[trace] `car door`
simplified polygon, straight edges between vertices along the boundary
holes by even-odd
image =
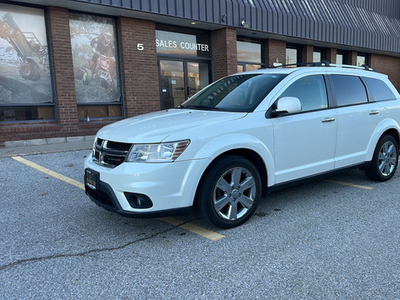
[[[369,102],[367,91],[360,77],[348,75],[330,75],[329,78],[332,85],[333,93],[337,108],[337,122],[338,126],[337,135],[337,141],[335,159],[335,168],[341,168],[361,163],[365,161],[369,143],[378,125],[383,118],[379,104],[375,102]]]
[[[328,102],[328,96],[325,81],[323,75],[308,75],[300,78],[294,81],[278,98],[289,97],[298,97],[302,106],[302,110],[300,113],[283,115],[272,119],[274,131],[274,141],[275,175],[277,184],[329,171],[334,168],[334,160],[337,126],[335,109],[329,109]]]

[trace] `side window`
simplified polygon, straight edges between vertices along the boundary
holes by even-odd
[[[308,111],[322,109],[328,107],[326,88],[324,79],[322,75],[313,75],[311,76],[304,77],[296,81],[292,84],[281,94],[280,98],[285,97],[296,97],[300,100],[302,107],[302,111]]]
[[[392,100],[396,98],[388,86],[382,81],[378,79],[377,79],[362,77],[362,78],[364,82],[367,86],[369,90],[372,94],[374,98],[375,101],[379,101]]]
[[[340,75],[331,75],[333,86],[336,96],[337,106],[343,106],[350,105],[354,104],[367,103],[368,101],[367,95],[365,87],[360,78],[356,76]]]

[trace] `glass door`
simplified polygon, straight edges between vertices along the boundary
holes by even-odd
[[[184,72],[184,66],[183,61],[160,60],[160,69],[161,103],[161,107],[164,109],[179,106],[186,98]]]
[[[162,59],[160,62],[160,83],[161,105],[162,109],[165,109],[179,106],[182,103],[188,98],[196,93],[205,86],[209,84],[209,64],[201,62],[194,62],[183,60],[166,60]]]

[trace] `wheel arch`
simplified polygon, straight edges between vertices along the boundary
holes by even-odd
[[[194,199],[194,206],[197,205],[200,188],[202,182],[211,168],[223,157],[230,156],[237,156],[242,157],[246,159],[252,163],[257,170],[261,178],[261,196],[265,196],[267,189],[268,176],[267,172],[267,168],[265,163],[261,156],[255,151],[250,149],[244,148],[239,148],[235,149],[232,149],[224,152],[215,157],[209,164],[202,174],[197,186]]]
[[[399,134],[400,134],[396,129],[392,128],[390,129],[389,129],[384,132],[383,133],[380,138],[385,135],[389,135],[393,137],[396,141],[398,146],[400,146],[399,144],[400,140]]]
[[[389,135],[393,137],[396,141],[400,149],[400,126],[392,120],[385,119],[379,126],[378,126],[375,132],[372,136],[369,144],[366,158],[366,162],[370,162],[371,161],[375,151],[376,147],[380,140],[384,135]]]

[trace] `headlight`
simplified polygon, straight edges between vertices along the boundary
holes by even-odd
[[[167,143],[151,144],[134,144],[126,160],[128,162],[172,162],[176,160],[190,144],[190,140],[186,140],[182,141],[172,142]]]

